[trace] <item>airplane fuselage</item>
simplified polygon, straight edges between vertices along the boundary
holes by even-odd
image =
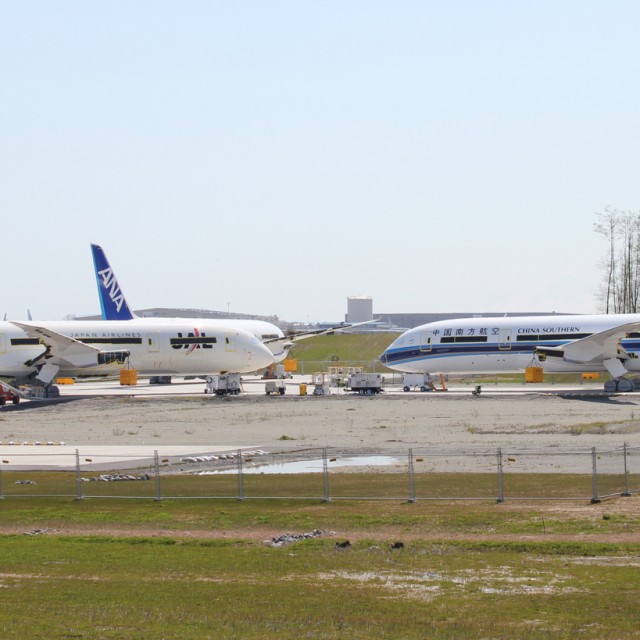
[[[160,318],[137,318],[126,321],[56,321],[24,323],[53,331],[105,352],[129,352],[128,364],[141,373],[165,374],[203,375],[228,372],[241,373],[254,371],[273,363],[273,354],[253,335],[235,325],[226,324],[222,321],[168,319]],[[46,348],[39,339],[30,336],[10,322],[0,322],[0,376],[22,377],[34,373],[38,367],[49,359],[41,357]],[[63,350],[49,360],[61,368],[58,375],[82,375],[101,374],[116,371],[123,366],[121,362],[102,364],[87,362],[78,366],[71,357],[66,363]]]
[[[567,344],[622,325],[640,321],[640,314],[611,314],[607,315],[568,315],[464,318],[433,322],[406,331],[389,346],[381,356],[381,362],[390,368],[409,373],[510,373],[523,371],[531,364],[537,350],[559,348]],[[560,357],[545,357],[542,366],[546,372],[578,372],[607,370],[601,361],[585,362],[569,362]],[[640,333],[621,339],[620,344],[625,353],[625,368],[630,371],[640,371]]]

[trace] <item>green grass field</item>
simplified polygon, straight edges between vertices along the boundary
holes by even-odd
[[[45,496],[74,497],[154,498],[238,499],[240,495],[237,473],[202,476],[195,474],[168,473],[157,478],[152,473],[147,481],[127,482],[77,482],[75,472],[27,471],[3,471],[0,476],[1,495],[8,499]],[[396,473],[342,473],[332,470],[327,476],[327,495],[331,500],[361,498],[402,501],[414,497],[418,500],[460,499],[475,500],[490,500],[499,498],[499,479],[496,472],[476,473],[439,472],[433,473],[418,470],[413,475],[413,496],[411,495],[409,473],[405,471]],[[503,498],[508,499],[576,499],[589,500],[593,495],[593,477],[589,474],[517,473],[510,471],[502,475]],[[295,498],[313,501],[325,498],[324,479],[321,473],[300,474],[266,474],[244,474],[242,480],[242,498],[251,499],[265,498],[280,499]],[[640,474],[627,472],[626,481],[622,471],[617,474],[599,474],[597,479],[598,497],[640,490]],[[97,478],[101,472],[80,473],[83,478]],[[414,466],[420,469],[422,458],[417,458]]]
[[[640,497],[620,498],[593,505],[586,501],[507,502],[499,505],[494,501],[432,502],[345,500],[327,503],[317,500],[175,500],[38,498],[8,497],[0,501],[0,597],[0,638],[178,639],[227,638],[267,639],[324,638],[637,638],[640,627],[640,535]],[[443,492],[450,493],[482,481],[481,474],[437,474]],[[323,530],[325,535],[274,548],[263,542],[282,533],[302,533]],[[349,474],[365,495],[379,489],[377,474]],[[565,492],[582,486],[583,477],[561,476],[539,479],[547,487],[557,481]],[[259,483],[278,483],[281,477],[256,477],[256,491],[267,492]],[[123,491],[132,491],[137,483],[123,483]],[[303,487],[309,477],[293,478]]]
[[[390,371],[376,360],[398,335],[393,333],[374,333],[372,334],[339,334],[313,337],[297,342],[291,352],[290,357],[298,360],[298,372],[308,374],[319,371],[324,371],[328,365],[343,366],[361,366],[371,371]]]
[[[638,545],[563,543],[413,542],[398,550],[379,540],[361,540],[346,549],[336,548],[334,540],[308,540],[277,549],[242,540],[200,540],[167,538],[35,537],[4,536],[1,549],[3,600],[0,623],[3,638],[144,638],[149,639],[258,638],[628,638],[637,637],[640,620],[638,605]]]

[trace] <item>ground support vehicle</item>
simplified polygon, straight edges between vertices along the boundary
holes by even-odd
[[[422,392],[432,391],[434,388],[434,384],[429,374],[425,373],[405,373],[402,378],[403,384],[403,391],[407,392],[418,389]]]
[[[0,405],[4,405],[11,401],[14,404],[19,404],[20,400],[20,396],[13,391],[7,387],[1,385],[0,390]]]
[[[263,373],[262,379],[277,379],[292,378],[292,373],[286,369],[285,364],[274,364],[266,368]]]
[[[313,394],[315,396],[321,396],[330,394],[330,387],[331,381],[330,376],[324,373],[313,373],[312,376],[312,383],[314,387]]]
[[[204,392],[210,394],[217,396],[238,395],[241,390],[241,383],[240,374],[225,374],[223,375],[214,375],[206,377],[206,386]]]
[[[356,392],[361,395],[373,395],[383,391],[384,382],[384,378],[381,374],[371,373],[357,373],[349,376],[347,382],[347,389],[350,391]]]
[[[276,394],[283,395],[285,394],[286,390],[285,384],[283,379],[275,379],[273,380],[268,380],[265,384],[265,391],[266,395]]]
[[[441,387],[438,387],[431,375],[427,373],[404,373],[402,377],[403,391],[408,392],[412,390],[417,389],[422,392],[437,391],[447,391],[444,376],[440,374],[440,381]]]

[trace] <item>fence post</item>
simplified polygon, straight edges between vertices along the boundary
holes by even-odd
[[[161,493],[160,474],[160,470],[158,450],[155,450],[154,453],[155,480],[156,480],[156,492],[155,501],[161,501]]]
[[[82,488],[82,483],[80,465],[79,450],[77,449],[75,450],[76,466],[76,500],[80,500],[83,499]]]
[[[243,467],[243,460],[240,449],[238,449],[237,456],[238,478],[238,501],[244,501],[245,497],[244,496]]]
[[[629,488],[629,475],[627,461],[628,463],[628,453],[627,449],[628,445],[625,441],[623,444],[623,450],[624,472],[624,491],[621,496],[628,497],[631,495]]]
[[[329,475],[328,466],[327,449],[323,447],[322,461],[323,459],[323,489],[324,493],[323,502],[329,502],[331,501],[329,489]]]
[[[505,499],[504,498],[504,488],[503,465],[503,457],[501,448],[498,448],[497,453],[497,459],[498,481],[498,496],[497,503],[503,503]]]
[[[598,496],[597,470],[597,458],[596,449],[595,445],[592,449],[592,493],[591,504],[596,504],[601,502]]]
[[[408,458],[409,480],[409,503],[416,503],[415,489],[415,485],[414,466],[413,451],[411,447],[408,451]]]
[[[5,461],[4,460],[0,462],[0,500],[4,499],[3,488],[3,484],[2,482],[3,478],[2,465]]]

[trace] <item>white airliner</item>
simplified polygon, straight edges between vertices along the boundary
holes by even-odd
[[[108,321],[90,321],[0,322],[0,377],[14,379],[16,384],[38,380],[48,389],[47,395],[56,396],[56,388],[50,384],[56,375],[69,376],[115,373],[127,366],[149,375],[169,375],[202,376],[213,374],[252,372],[275,363],[273,353],[252,334],[235,324],[203,319],[132,318],[128,320]]]
[[[56,375],[71,376],[116,373],[125,366],[129,366],[143,374],[158,375],[175,374],[201,376],[218,373],[242,373],[255,371],[274,363],[273,354],[252,334],[232,326],[212,325],[208,320],[199,320],[197,324],[174,319],[139,318],[124,322],[96,321],[0,322],[0,376],[15,379],[18,383],[35,378],[47,386]]]
[[[213,325],[232,326],[252,334],[267,346],[273,355],[275,362],[280,362],[285,359],[295,342],[310,337],[323,334],[330,334],[334,332],[368,323],[347,324],[339,325],[326,329],[299,332],[286,336],[280,328],[274,324],[265,321],[248,319],[225,318],[206,320]],[[102,320],[117,321],[129,321],[137,317],[128,304],[111,266],[102,247],[95,244],[91,244],[92,253],[102,312]],[[182,322],[201,322],[201,320],[189,320],[183,319]]]
[[[451,319],[425,324],[405,332],[386,349],[380,359],[387,367],[404,372],[425,373],[503,373],[524,371],[529,365],[542,366],[546,372],[609,372],[615,381],[613,388],[620,391],[633,390],[633,383],[622,376],[629,372],[640,371],[640,314],[613,314],[608,315],[563,315]]]

